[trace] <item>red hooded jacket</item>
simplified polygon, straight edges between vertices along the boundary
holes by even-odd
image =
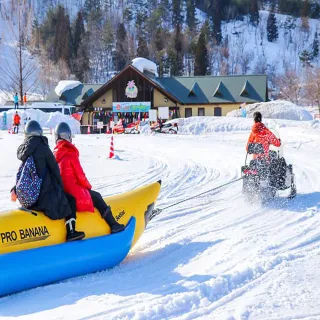
[[[269,145],[271,144],[277,147],[281,147],[281,142],[264,124],[260,122],[256,122],[252,127],[252,131],[249,137],[246,149],[248,150],[248,144],[251,143],[260,143],[263,145],[264,151],[264,156],[268,157],[269,155]]]
[[[54,154],[59,166],[61,175],[63,182],[65,192],[69,193],[76,199],[76,203],[77,211],[81,212],[85,211],[94,212],[94,208],[93,204],[92,199],[88,190],[92,188],[91,184],[88,181],[79,161],[79,152],[77,148],[71,143],[64,140],[59,140],[54,150]]]
[[[14,121],[14,125],[20,125],[20,121],[21,119],[19,115],[17,114],[15,114],[14,116],[13,123]]]

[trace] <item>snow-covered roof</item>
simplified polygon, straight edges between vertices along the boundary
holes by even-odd
[[[74,88],[82,84],[80,81],[68,80],[61,80],[63,81],[59,81],[59,82],[55,89],[55,93],[59,96],[60,96],[66,91]]]
[[[157,70],[157,65],[153,62],[145,58],[138,57],[132,60],[132,65],[141,72],[142,72],[143,74],[144,70],[151,72],[157,77],[159,76]]]

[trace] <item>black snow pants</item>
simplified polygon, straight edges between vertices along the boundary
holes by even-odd
[[[109,208],[103,199],[100,193],[92,190],[89,190],[90,195],[92,199],[94,207],[97,208],[101,215],[103,217],[105,213],[108,209]]]

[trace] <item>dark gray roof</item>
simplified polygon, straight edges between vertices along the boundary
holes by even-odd
[[[82,101],[89,97],[91,95],[103,85],[101,84],[82,84],[72,89],[65,91],[60,97],[53,91],[49,94],[46,100],[46,101],[51,102],[63,102],[70,105],[79,105],[83,102]]]
[[[160,86],[164,90],[175,96],[180,103],[185,104],[225,103],[242,102],[259,102],[267,100],[267,75],[240,75],[238,76],[208,76],[186,77],[151,78],[151,80]]]

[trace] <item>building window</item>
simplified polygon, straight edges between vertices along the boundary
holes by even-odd
[[[205,116],[205,108],[198,108],[198,116]]]
[[[215,107],[214,110],[214,116],[222,116],[222,108],[220,107]]]
[[[185,116],[186,118],[191,117],[192,117],[192,108],[185,108]]]

